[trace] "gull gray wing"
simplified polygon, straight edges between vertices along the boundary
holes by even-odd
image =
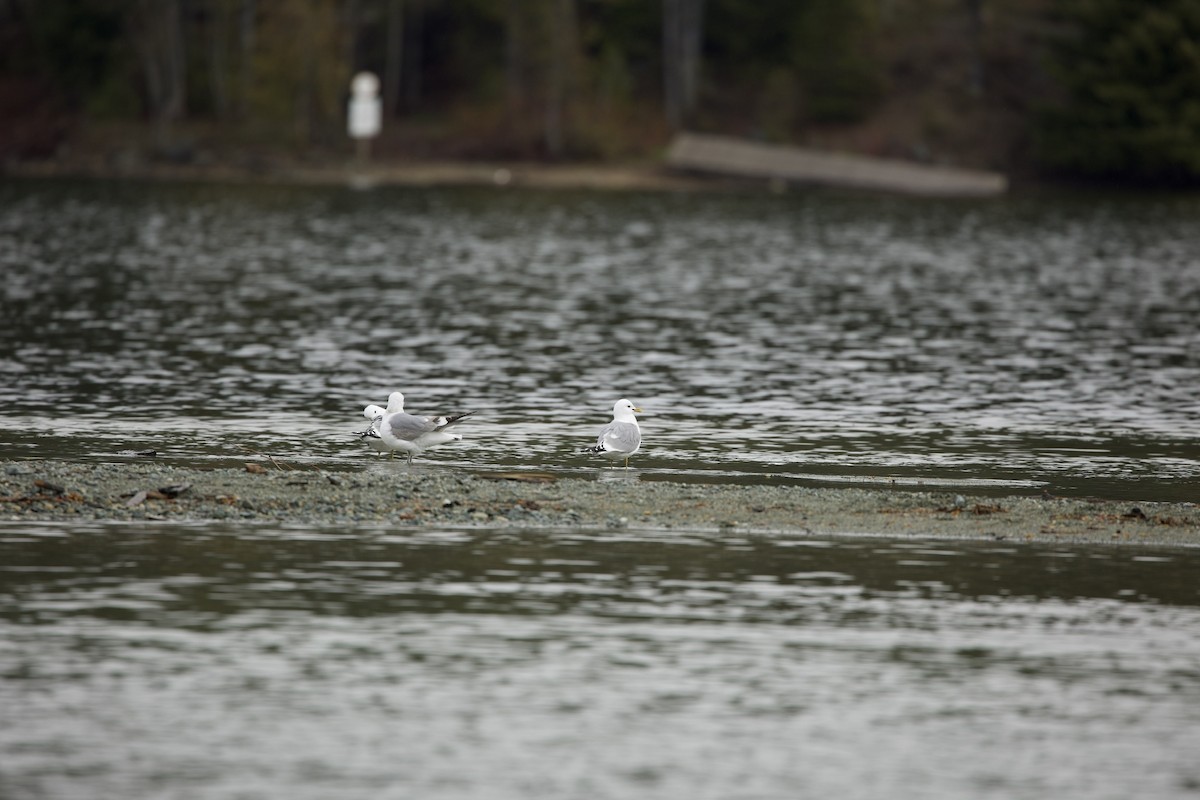
[[[613,421],[603,428],[597,440],[597,447],[611,452],[632,453],[640,446],[640,430],[637,425],[625,422]]]
[[[392,436],[398,439],[409,441],[413,441],[422,435],[435,430],[437,426],[435,422],[429,418],[419,417],[402,412],[398,412],[385,418],[382,424],[388,426]]]

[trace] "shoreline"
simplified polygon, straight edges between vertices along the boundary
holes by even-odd
[[[169,466],[151,461],[83,463],[46,460],[0,461],[0,525],[35,522],[114,522],[270,524],[309,527],[434,527],[714,531],[795,536],[865,536],[1075,544],[1111,544],[1200,547],[1200,507],[1191,503],[1133,503],[1105,500],[1023,496],[991,497],[951,491],[934,492],[881,489],[684,483],[615,479],[600,481],[531,472],[481,473],[459,470],[397,468],[333,473],[315,469],[283,469],[268,461],[254,460],[239,468]]]
[[[254,166],[239,166],[225,162],[206,164],[175,164],[148,160],[116,166],[101,158],[88,159],[25,161],[0,166],[0,175],[12,178],[44,179],[118,180],[344,187],[359,189],[386,187],[428,188],[461,186],[565,190],[638,191],[682,191],[709,192],[751,187],[770,188],[768,181],[697,176],[669,169],[658,163],[647,164],[624,163],[616,164],[442,161],[375,161],[360,163],[349,160],[330,160],[320,163],[281,162]]]

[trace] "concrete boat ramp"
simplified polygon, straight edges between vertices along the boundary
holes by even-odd
[[[666,159],[667,166],[677,170],[748,179],[760,179],[929,196],[988,197],[1002,194],[1008,189],[1005,175],[997,173],[918,164],[903,161],[827,152],[810,149],[765,144],[721,136],[686,133],[677,136],[669,148]]]

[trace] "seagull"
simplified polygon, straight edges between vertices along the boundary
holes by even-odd
[[[380,436],[376,425],[376,421],[373,420],[372,424],[366,429],[354,434],[361,438],[372,450],[378,452],[390,452]],[[377,405],[373,408],[380,408]]]
[[[642,435],[634,412],[641,413],[642,409],[635,407],[627,398],[616,401],[613,410],[613,421],[602,428],[597,439],[596,445],[587,448],[582,452],[598,454],[611,459],[624,458],[627,470],[629,458],[639,450]]]
[[[360,434],[373,449],[389,452],[389,457],[394,457],[396,450],[405,453],[410,465],[414,456],[422,453],[425,449],[461,439],[461,435],[444,431],[445,429],[475,412],[448,415],[428,416],[417,416],[404,412],[404,398],[401,392],[393,392],[389,397],[389,406],[380,413],[379,406],[369,406],[364,409],[364,415],[373,418],[372,426]]]
[[[371,425],[366,430],[356,433],[369,447],[377,452],[392,452],[384,443],[378,432],[378,424],[385,415],[403,410],[404,397],[401,392],[393,392],[389,397],[389,402],[386,408],[373,404],[369,404],[364,408],[363,415],[371,421]]]

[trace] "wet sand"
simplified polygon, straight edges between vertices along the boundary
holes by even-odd
[[[1191,503],[1137,503],[1035,496],[981,497],[965,493],[910,491],[883,489],[689,484],[640,479],[636,472],[608,471],[598,480],[562,477],[547,473],[487,473],[396,463],[359,472],[330,472],[257,460],[236,468],[170,466],[147,459],[118,463],[82,463],[42,460],[0,462],[0,522],[58,521],[62,522],[137,521],[200,523],[211,521],[318,527],[391,527],[574,528],[718,530],[802,536],[863,535],[1073,543],[1105,543],[1200,546],[1200,508]]]

